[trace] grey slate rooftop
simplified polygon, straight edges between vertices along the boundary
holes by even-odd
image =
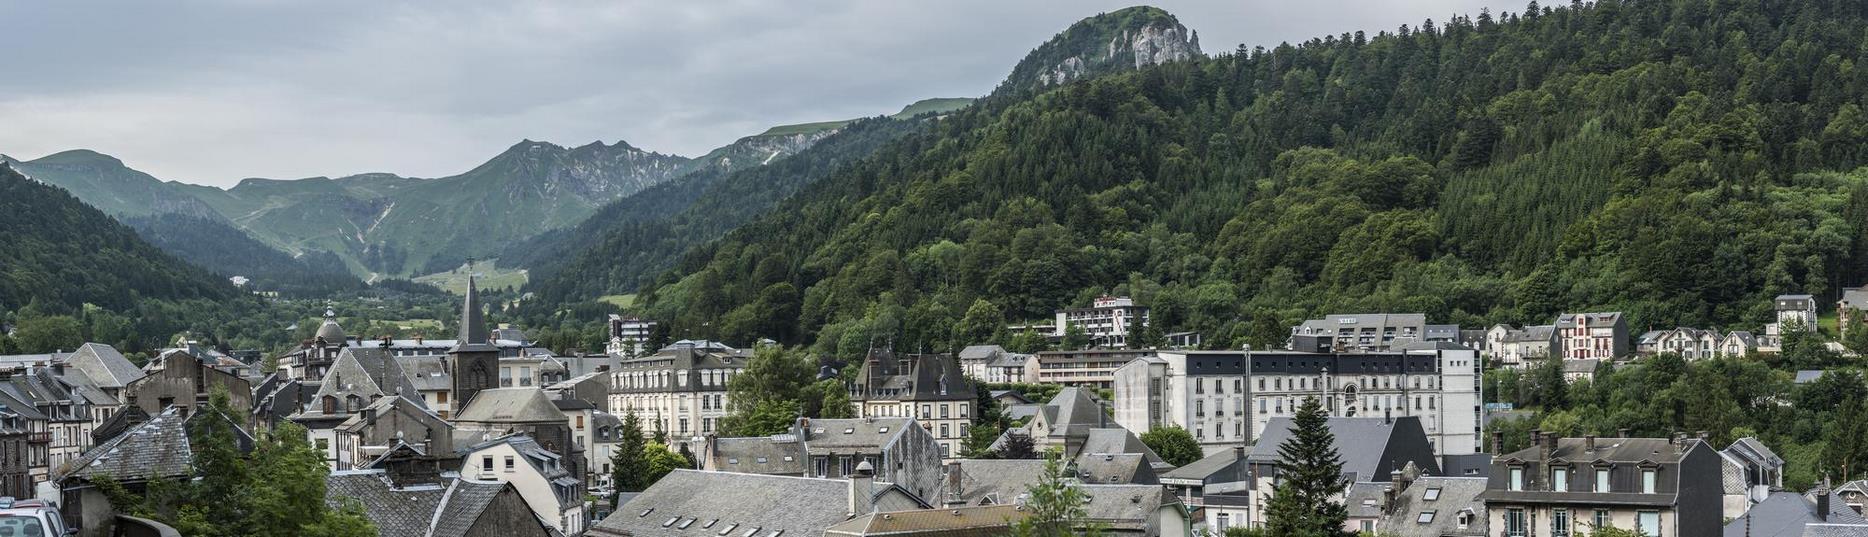
[[[751,535],[755,537],[792,537],[819,536],[828,528],[849,519],[848,505],[849,483],[845,480],[698,471],[681,469],[671,473],[594,526],[588,534],[595,536],[613,536],[628,535],[638,537],[676,536]]]
[[[1378,524],[1386,536],[1407,537],[1485,536],[1486,507],[1478,498],[1487,488],[1487,479],[1466,477],[1419,477],[1396,494],[1395,504]],[[1469,514],[1468,522],[1463,528],[1460,523],[1462,511]]]
[[[1764,501],[1752,506],[1745,515],[1733,520],[1725,525],[1723,534],[1727,537],[1796,537],[1806,534],[1806,524],[1868,524],[1864,518],[1845,505],[1841,499],[1830,493],[1828,517],[1819,519],[1816,510],[1816,502],[1808,495],[1785,491],[1772,492]],[[1839,533],[1834,535],[1868,535],[1868,528],[1862,528],[1860,533]]]

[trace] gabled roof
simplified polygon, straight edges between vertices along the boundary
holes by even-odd
[[[1159,484],[1159,480],[1152,466],[1144,454],[1136,453],[1098,453],[1086,452],[1075,459],[1077,477],[1085,483],[1110,484]]]
[[[369,349],[346,347],[341,352],[324,377],[316,397],[333,396],[341,400],[353,395],[368,400],[378,397],[402,396],[425,408],[420,395],[403,372],[399,362],[382,349]]]
[[[713,438],[712,462],[716,471],[747,473],[770,475],[803,475],[807,472],[803,446],[791,435],[782,435],[778,437]]]
[[[1112,418],[1105,414],[1101,406],[1088,391],[1077,387],[1065,387],[1059,391],[1043,409],[1041,415],[1049,428],[1051,436],[1088,435],[1088,429],[1115,426]]]
[[[998,345],[970,345],[965,347],[958,353],[958,357],[963,361],[986,360],[998,355],[1007,352],[1004,348]]]
[[[1172,466],[1127,429],[1119,427],[1089,429],[1079,453],[1132,454],[1141,455],[1151,466],[1164,469]]]
[[[1155,519],[1157,511],[1166,505],[1179,505],[1180,501],[1160,485],[1123,485],[1085,484],[1081,486],[1089,499],[1084,508],[1086,519],[1093,523],[1099,523],[1114,531],[1131,531],[1144,529]]]
[[[1780,468],[1785,465],[1785,461],[1755,437],[1744,437],[1735,441],[1721,453],[1729,456],[1737,457],[1749,462],[1766,467],[1775,467]]]
[[[70,366],[82,371],[102,388],[121,388],[135,380],[146,375],[112,346],[95,343],[86,343],[66,358]]]
[[[442,355],[421,355],[417,356],[399,356],[395,358],[411,386],[420,391],[439,391],[452,389],[452,382],[451,373],[447,367],[446,357]]]
[[[1012,504],[1031,485],[1041,481],[1045,461],[1038,459],[966,459],[951,462],[947,467],[942,493],[950,496],[944,500],[960,500],[970,505],[993,504]],[[954,479],[958,479],[958,498],[953,497]]]
[[[1558,328],[1567,328],[1574,327],[1580,318],[1586,321],[1588,325],[1607,324],[1613,324],[1621,321],[1623,317],[1622,312],[1595,312],[1593,313],[1567,313],[1559,315],[1554,326]]]
[[[442,483],[396,487],[383,469],[332,472],[327,478],[326,502],[335,508],[347,500],[356,500],[382,537],[459,537],[466,534],[501,493],[511,489],[513,497],[523,499],[509,483],[486,482],[460,478],[454,475],[444,475]],[[533,514],[530,519],[537,524],[534,534],[550,532],[550,526]]]
[[[822,535],[825,529],[848,520],[849,481],[841,479],[826,479],[719,472],[709,472],[680,469],[669,474],[593,527],[589,534],[596,536],[630,535],[634,537],[740,535],[799,537]]]
[[[1439,468],[1418,417],[1409,416],[1389,419],[1330,417],[1326,423],[1334,437],[1333,445],[1340,457],[1344,474],[1354,474],[1356,481],[1385,481],[1390,477],[1385,470],[1394,469],[1411,460],[1417,463],[1427,474],[1439,474]],[[1278,448],[1291,437],[1292,418],[1276,417],[1269,422],[1248,457],[1252,463],[1274,464],[1279,458]],[[1425,455],[1418,457],[1423,460],[1405,459],[1410,455]],[[1397,460],[1388,460],[1391,455]]]
[[[847,453],[853,449],[878,450],[894,444],[908,429],[918,427],[913,419],[905,417],[877,417],[871,418],[837,419],[814,419],[809,421],[809,430],[799,431],[804,438],[807,449],[813,454],[833,452]]]
[[[1829,512],[1826,519],[1818,519],[1815,500],[1804,494],[1785,491],[1777,491],[1771,493],[1765,500],[1753,506],[1743,515],[1726,524],[1724,528],[1724,535],[1730,537],[1797,537],[1805,534],[1806,524],[1868,524],[1864,519],[1831,493],[1829,500]],[[1868,535],[1864,532],[1844,535]]]
[[[1165,480],[1199,481],[1203,483],[1215,483],[1243,481],[1248,477],[1244,465],[1245,449],[1223,449],[1213,454],[1163,474],[1161,478]]]
[[[194,471],[192,445],[186,428],[187,421],[175,407],[170,407],[148,421],[89,450],[68,464],[69,470],[58,479],[88,479],[94,477],[107,476],[120,482],[135,482],[192,475]]]
[[[564,415],[543,391],[535,387],[503,388],[480,390],[464,409],[460,409],[453,418],[456,422],[509,423],[557,422],[566,420]]]
[[[1485,536],[1487,513],[1485,505],[1478,497],[1487,489],[1487,479],[1470,477],[1419,477],[1398,492],[1393,505],[1378,524],[1386,536],[1409,537]],[[1459,515],[1462,511],[1471,514],[1471,521],[1464,529],[1459,526]],[[1426,499],[1431,494],[1435,499]]]

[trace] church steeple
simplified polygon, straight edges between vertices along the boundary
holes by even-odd
[[[465,298],[457,340],[457,348],[469,345],[486,345],[490,340],[477,294],[477,287],[473,276],[469,274],[469,285]]]

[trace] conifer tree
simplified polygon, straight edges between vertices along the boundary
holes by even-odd
[[[632,409],[625,416],[617,445],[611,459],[612,477],[612,487],[617,492],[636,492],[642,489],[641,483],[647,472],[647,462],[644,457],[644,448],[647,442],[637,413]],[[617,496],[612,494],[611,501],[614,508]]]
[[[1290,537],[1332,537],[1340,535],[1348,513],[1345,506],[1333,500],[1332,496],[1342,492],[1349,482],[1342,474],[1342,462],[1334,445],[1334,438],[1327,426],[1327,416],[1316,398],[1306,398],[1292,421],[1291,435],[1279,448],[1278,475],[1281,480],[1267,506],[1267,528],[1269,534]]]

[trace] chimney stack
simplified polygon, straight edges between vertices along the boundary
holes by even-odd
[[[1596,438],[1594,434],[1588,434],[1584,436],[1585,448],[1586,452],[1593,453],[1595,450],[1595,442]]]
[[[1491,451],[1494,456],[1502,455],[1503,440],[1504,434],[1502,431],[1494,431],[1492,436]]]
[[[1392,408],[1384,409],[1384,418],[1383,425],[1393,425],[1392,414]]]
[[[946,507],[957,507],[966,505],[963,496],[963,473],[961,463],[956,461],[946,465],[947,471],[946,479],[947,490]]]
[[[1554,458],[1554,451],[1557,449],[1558,439],[1557,433],[1552,432],[1543,433],[1543,439],[1540,444],[1541,450],[1541,460],[1547,463]]]
[[[1529,442],[1531,447],[1537,447],[1541,445],[1543,437],[1542,430],[1534,429],[1529,432]]]
[[[858,516],[872,512],[874,507],[872,501],[874,474],[874,467],[867,461],[862,461],[856,467],[852,475],[848,476],[848,509],[851,516]]]
[[[1815,514],[1819,521],[1826,522],[1830,513],[1830,500],[1831,490],[1829,486],[1829,477],[1825,475],[1822,485],[1814,492],[1816,503]]]

